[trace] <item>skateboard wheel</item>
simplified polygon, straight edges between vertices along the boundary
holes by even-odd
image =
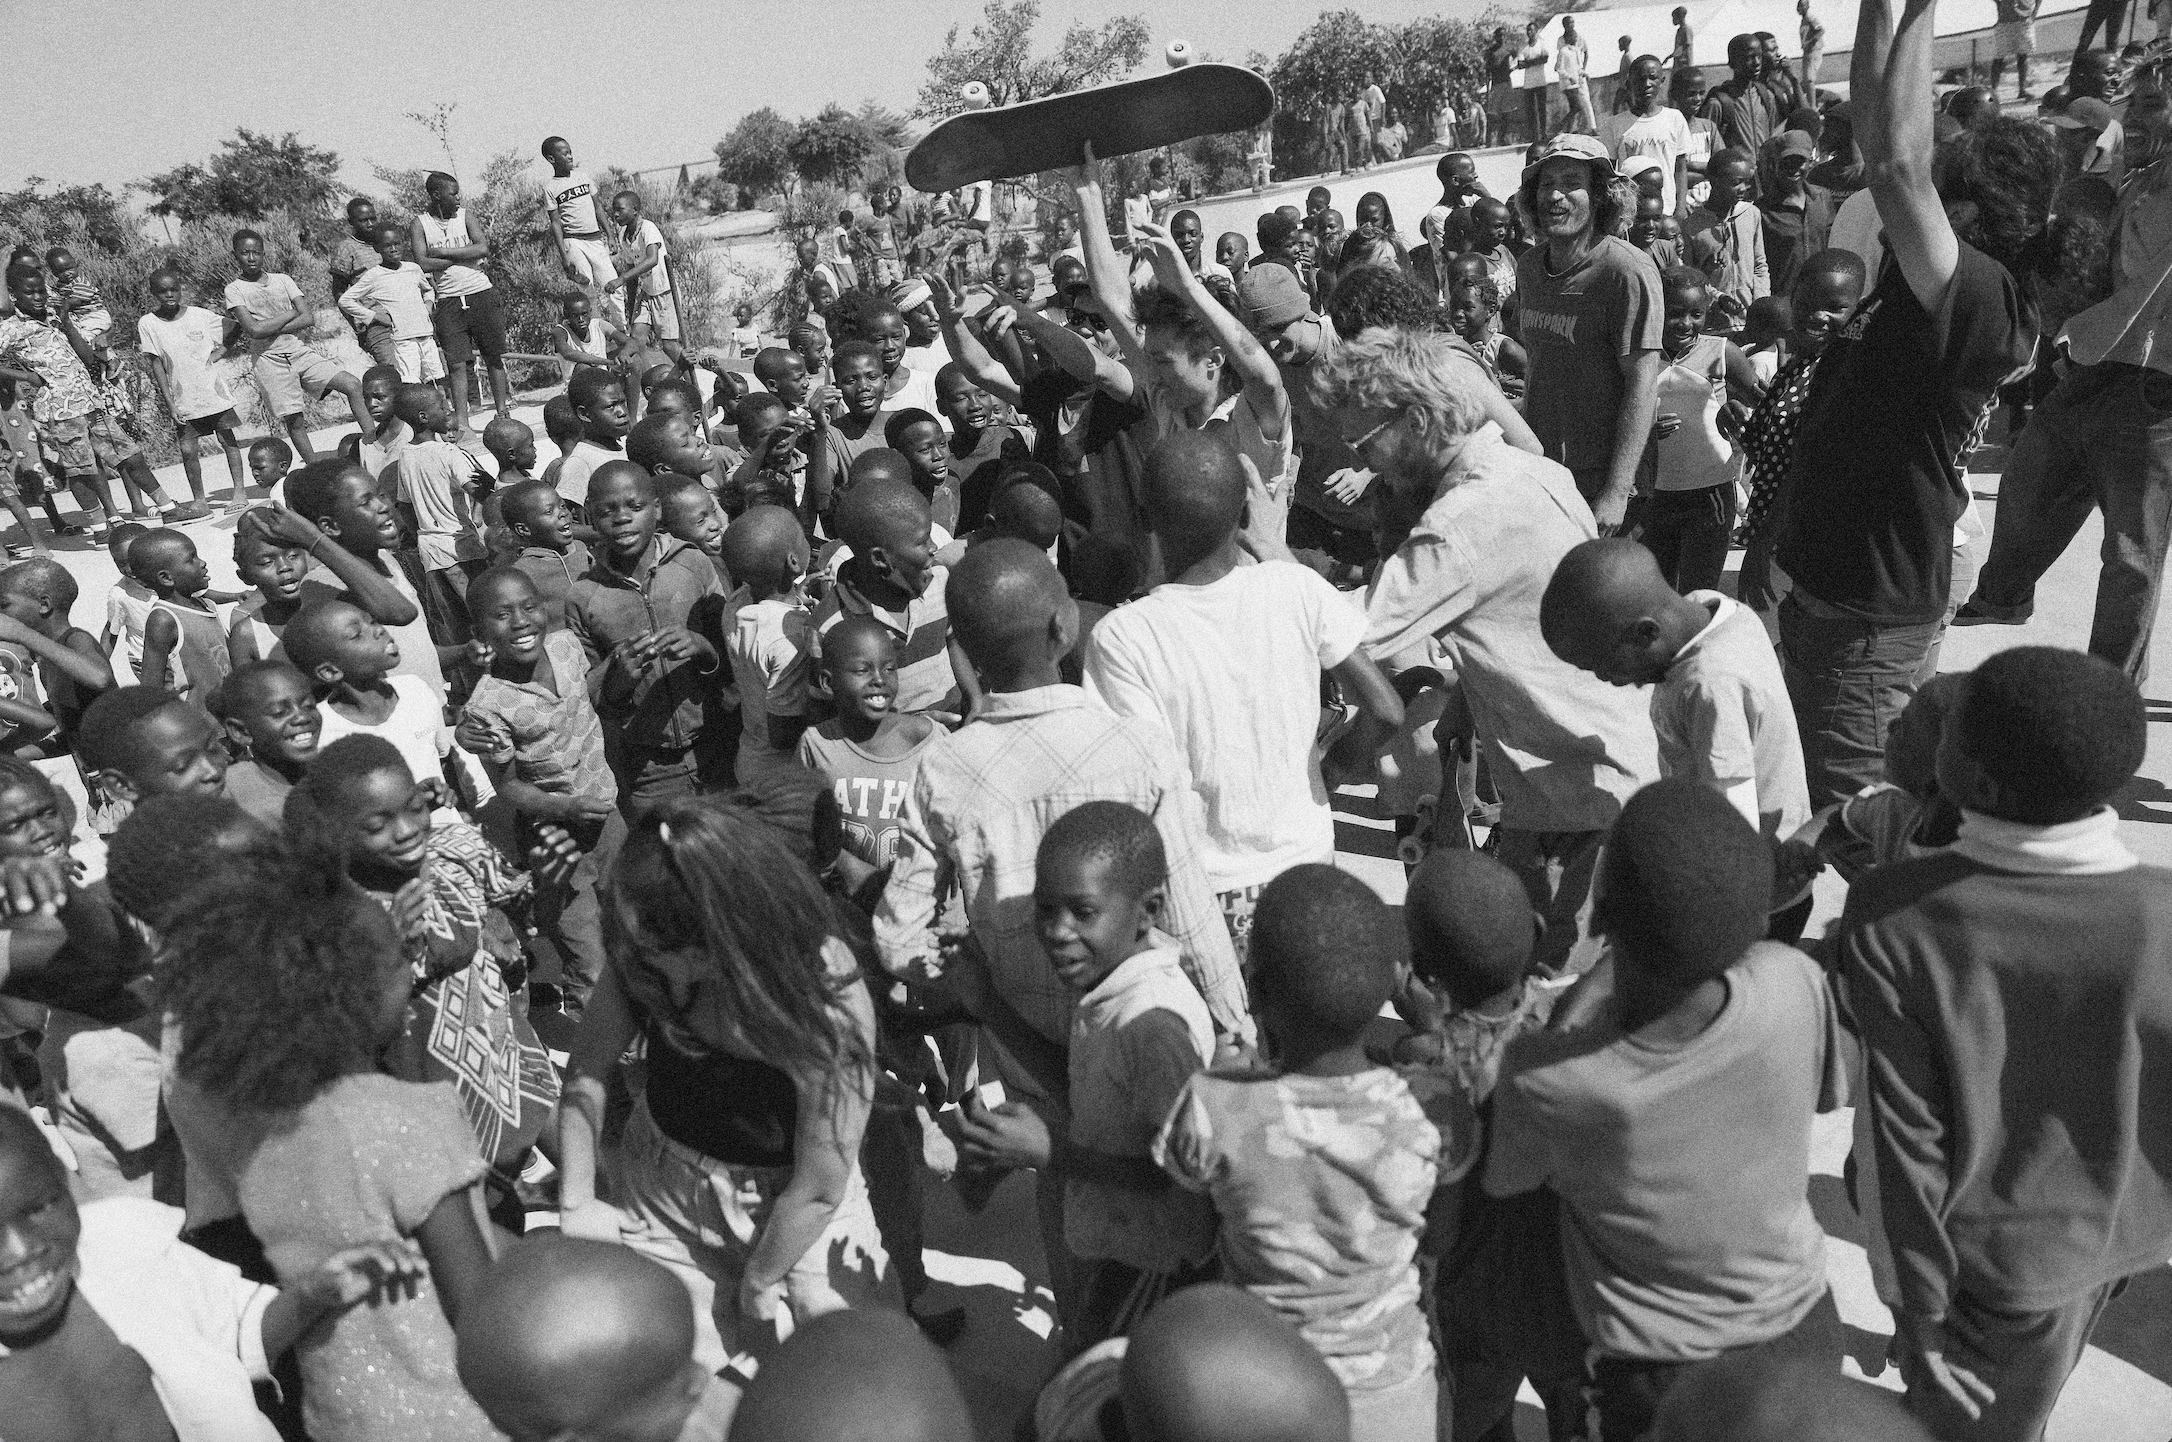
[[[1166,62],[1172,68],[1181,68],[1191,63],[1194,58],[1194,52],[1189,42],[1180,39],[1171,42],[1167,47],[1165,53]]]
[[[961,99],[966,109],[973,110],[988,108],[993,101],[987,86],[983,82],[974,81],[963,85],[961,92]]]

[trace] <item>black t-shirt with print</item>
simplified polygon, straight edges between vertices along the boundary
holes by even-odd
[[[1906,624],[1939,620],[1948,606],[1955,526],[1969,501],[1963,468],[1996,402],[1998,388],[2029,362],[2037,339],[2036,309],[2004,266],[1964,243],[1942,315],[1927,314],[1896,264],[1889,260],[1875,289],[1821,356],[1805,403],[1776,544],[1775,557],[1795,583],[1822,602],[1873,623]]]

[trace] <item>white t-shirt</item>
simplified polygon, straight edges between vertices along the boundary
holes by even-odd
[[[1811,806],[1798,727],[1777,656],[1756,614],[1716,591],[1693,591],[1686,597],[1709,610],[1713,618],[1680,652],[1652,693],[1651,709],[1663,774],[1695,780],[1721,792],[1767,840],[1784,839],[1810,820]]]
[[[658,251],[658,264],[639,279],[640,293],[643,298],[659,297],[671,293],[671,282],[667,247],[659,227],[648,218],[641,218],[629,229],[621,232],[620,242],[628,254],[625,259],[628,266],[644,258],[649,247],[654,245]]]
[[[1692,144],[1689,123],[1680,111],[1670,106],[1662,106],[1655,115],[1634,117],[1614,144],[1614,159],[1620,161],[1639,156],[1647,156],[1659,162],[1663,176],[1663,200],[1668,214],[1676,212],[1678,199],[1675,189],[1676,160],[1688,154]]]
[[[213,358],[222,348],[224,319],[207,309],[185,305],[173,320],[165,320],[148,311],[138,319],[139,346],[143,353],[160,357],[171,368],[173,387],[172,403],[177,418],[184,421],[218,415],[233,409],[234,401],[224,379],[212,367]]]
[[[742,781],[773,767],[797,765],[793,750],[777,751],[769,742],[769,716],[803,716],[807,705],[806,687],[813,622],[806,607],[776,596],[742,606],[732,620],[726,643],[734,686],[740,697],[742,729],[738,753],[738,774]]]
[[[1332,860],[1334,823],[1314,744],[1321,716],[1319,673],[1348,659],[1363,638],[1366,618],[1357,605],[1304,565],[1278,561],[1243,567],[1207,585],[1163,584],[1146,597],[1112,612],[1092,631],[1083,656],[1085,689],[1120,715],[1152,719],[1171,734],[1204,810],[1206,843],[1202,860],[1218,893],[1264,883],[1294,865]]]
[[[556,489],[565,500],[585,508],[590,479],[595,469],[611,461],[627,459],[623,450],[609,450],[584,438],[562,458],[556,481]]]
[[[602,238],[598,225],[593,181],[585,172],[575,169],[564,177],[552,177],[544,180],[543,187],[552,207],[556,211],[563,233],[569,238]]]
[[[396,695],[393,711],[384,722],[368,727],[342,717],[330,703],[321,706],[320,748],[349,735],[366,734],[382,737],[397,748],[417,781],[443,776],[442,759],[451,750],[450,735],[443,722],[444,710],[437,692],[421,677],[397,673],[387,677]]]

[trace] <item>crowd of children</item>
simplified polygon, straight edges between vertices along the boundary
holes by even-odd
[[[1075,176],[1079,249],[980,273],[970,193],[918,240],[894,189],[856,229],[814,240],[794,334],[705,379],[681,346],[662,234],[549,139],[551,225],[569,276],[545,440],[501,407],[471,447],[465,388],[437,356],[503,342],[454,184],[409,231],[360,210],[340,307],[376,348],[359,379],[298,344],[308,313],[245,231],[223,320],[160,271],[139,336],[197,475],[203,436],[274,497],[236,515],[230,595],[186,531],[117,522],[103,636],[76,627],[70,572],[36,555],[0,571],[0,1428],[10,1436],[678,1442],[871,1437],[966,1442],[975,1424],[942,1355],[968,1323],[936,1306],[922,1246],[929,1187],[950,1186],[970,1226],[1008,1175],[1028,1172],[1059,1357],[1020,1429],[1044,1442],[1501,1442],[1528,1381],[1556,1441],[1808,1437],[2034,1442],[2110,1300],[2172,1252],[2172,1135],[2155,1091],[2172,1037],[2172,879],[2125,848],[2113,799],[2142,765],[2147,715],[2133,680],[2086,653],[2025,645],[1923,686],[1879,727],[1884,782],[1853,795],[1820,788],[1796,664],[1768,637],[1769,543],[1827,375],[1860,365],[1865,301],[1911,283],[1823,246],[1772,266],[1754,208],[1760,157],[1721,148],[1697,174],[1547,149],[1512,207],[1446,156],[1441,203],[1407,241],[1376,194],[1347,238],[1327,196],[1205,256],[1198,217],[1134,218],[1119,252],[1092,162]],[[64,256],[9,260],[0,358],[61,481],[157,489],[99,402],[98,306]],[[1894,1326],[1905,1405],[1842,1379],[1843,1336],[1807,1182],[1817,1116],[1856,1109],[1849,1189]],[[1588,321],[1641,398],[1632,507],[1613,528],[1545,405]],[[1337,861],[1332,792],[1371,785],[1406,846],[1401,914]],[[244,449],[210,354],[239,339],[289,427]],[[360,432],[317,454],[302,403],[347,394]],[[1825,869],[1849,884],[1839,919],[1806,941]],[[1737,595],[1720,588],[1738,525],[1752,546]]]

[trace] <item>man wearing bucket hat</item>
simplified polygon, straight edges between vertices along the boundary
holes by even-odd
[[[1517,200],[1540,240],[1517,262],[1518,338],[1530,358],[1524,416],[1549,457],[1569,469],[1604,533],[1620,527],[1654,417],[1664,306],[1658,270],[1649,258],[1615,235],[1618,203],[1608,189],[1616,171],[1605,146],[1595,137],[1565,133],[1547,142],[1523,172]]]

